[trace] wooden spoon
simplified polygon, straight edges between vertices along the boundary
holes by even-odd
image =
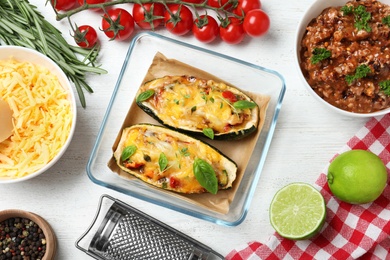
[[[11,136],[13,129],[12,115],[12,111],[8,103],[2,99],[0,97],[0,143],[7,139],[10,135]]]

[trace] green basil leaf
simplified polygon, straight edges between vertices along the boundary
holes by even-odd
[[[214,133],[213,129],[209,128],[204,128],[203,130],[203,134],[209,138],[212,139],[214,139]]]
[[[256,107],[256,103],[250,101],[244,100],[240,100],[235,102],[234,101],[233,107],[237,109],[250,109]]]
[[[193,165],[193,172],[195,176],[195,177],[201,186],[203,187],[209,192],[213,194],[216,194],[218,190],[218,181],[215,173],[214,170],[210,164],[203,160],[199,158],[196,158]]]
[[[141,93],[140,93],[136,99],[136,102],[142,102],[148,99],[152,96],[154,95],[155,91],[151,89],[145,91]]]
[[[161,172],[165,170],[168,164],[168,160],[165,154],[163,153],[161,153],[159,157],[158,164],[159,162],[159,167]]]
[[[125,147],[123,151],[122,152],[121,157],[122,161],[124,161],[128,159],[136,152],[137,148],[135,145],[131,145],[126,147]]]

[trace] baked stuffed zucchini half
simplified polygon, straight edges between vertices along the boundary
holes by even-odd
[[[193,76],[167,76],[149,81],[142,85],[139,89],[136,95],[136,102],[139,107],[162,124],[172,129],[191,134],[201,134],[206,136],[211,139],[222,140],[240,139],[256,131],[259,123],[259,107],[250,97],[238,89],[216,81],[197,78]]]
[[[154,186],[165,189],[187,194],[208,192],[215,194],[218,190],[230,188],[236,177],[237,165],[230,159],[224,155],[215,148],[201,141],[179,132],[160,126],[148,124],[138,124],[124,129],[117,147],[114,153],[114,157],[118,166],[124,171]]]

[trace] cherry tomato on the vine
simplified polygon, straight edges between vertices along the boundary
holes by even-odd
[[[104,3],[108,0],[78,0],[78,2],[80,6],[85,4],[83,3],[86,1],[87,4],[99,4]]]
[[[238,4],[236,8],[233,11],[233,13],[239,16],[243,16],[241,15],[246,14],[251,10],[255,9],[259,9],[261,8],[261,4],[260,0],[238,0]]]
[[[153,30],[161,24],[164,20],[164,13],[165,9],[162,3],[149,3],[139,4],[135,3],[133,6],[132,14],[134,19],[136,23],[140,28],[148,30],[151,29]]]
[[[102,29],[108,38],[112,39],[116,39],[120,41],[125,40],[130,37],[134,30],[134,20],[132,16],[129,12],[124,9],[120,8],[112,8],[114,9],[109,9],[102,19]]]
[[[268,30],[270,26],[270,21],[269,17],[265,12],[260,9],[255,9],[250,11],[246,14],[244,19],[243,26],[244,29],[247,34],[253,37],[258,37],[264,35]]]
[[[76,0],[51,0],[51,3],[52,5],[56,10],[65,11],[72,9],[75,5],[76,4]]]
[[[219,26],[217,22],[212,16],[206,15],[201,15],[200,17],[196,19],[193,25],[192,30],[194,35],[198,40],[202,42],[209,43],[211,42],[218,36],[219,32]]]
[[[233,6],[229,3],[230,4],[227,4],[229,0],[207,0],[208,5],[215,8],[219,8],[224,7],[225,10],[227,10]]]
[[[176,35],[183,35],[187,33],[192,29],[193,23],[193,15],[190,9],[184,5],[176,4],[171,4],[173,5],[169,5],[169,10],[165,10],[164,19],[167,30]]]
[[[221,22],[220,27],[220,36],[223,41],[229,44],[237,44],[241,42],[245,37],[245,31],[244,31],[242,22],[238,19],[234,17],[228,17],[228,19]]]
[[[204,2],[206,0],[182,0],[182,2],[191,3],[196,4],[200,4]]]
[[[76,28],[74,33],[75,33],[73,37],[74,37],[75,41],[80,47],[85,48],[90,48],[94,47],[97,42],[98,38],[96,30],[92,27],[88,25],[83,25]]]

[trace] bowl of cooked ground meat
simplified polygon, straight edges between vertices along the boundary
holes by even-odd
[[[330,0],[326,1],[316,0],[305,12],[298,26],[295,44],[296,50],[295,61],[299,70],[299,74],[308,90],[315,98],[333,110],[345,115],[357,117],[366,117],[379,116],[390,112],[390,0],[375,1],[371,0],[360,1],[356,0]]]

